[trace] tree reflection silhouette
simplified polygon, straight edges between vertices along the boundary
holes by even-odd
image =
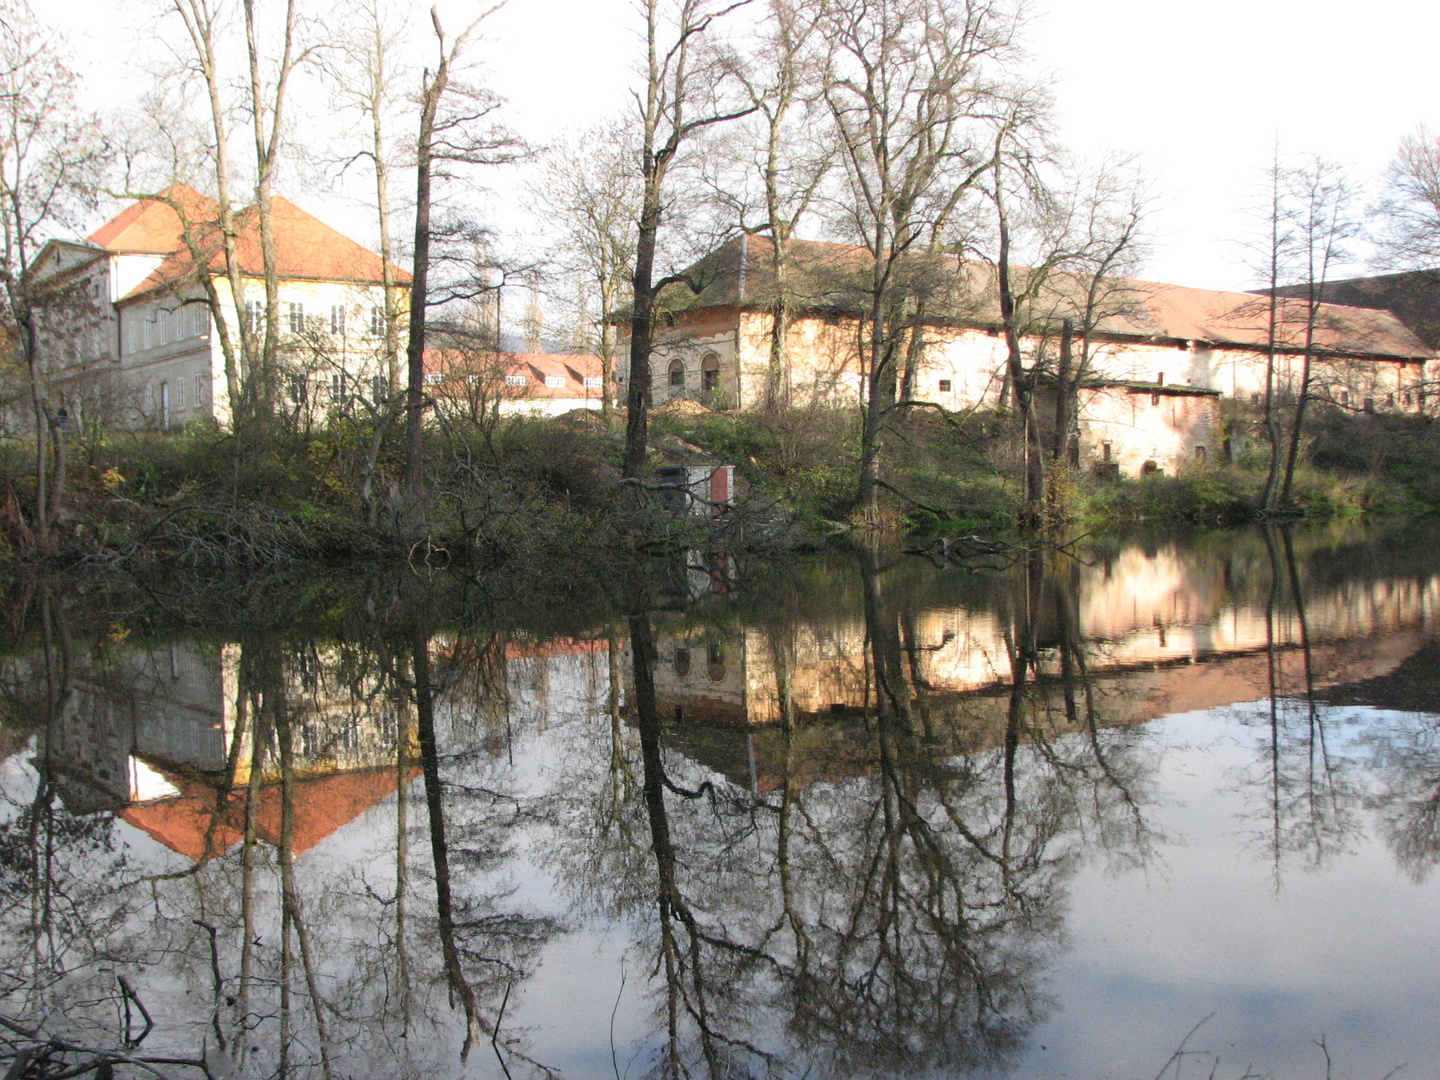
[[[1130,731],[1106,727],[1083,660],[1084,647],[1043,564],[1033,562],[1006,611],[1010,669],[1000,730],[989,700],[936,696],[924,675],[914,606],[889,592],[878,552],[857,558],[866,652],[863,720],[843,758],[866,763],[858,775],[819,776],[796,750],[801,728],[825,721],[798,719],[790,692],[794,630],[781,623],[765,632],[774,673],[780,774],[767,794],[720,781],[667,751],[654,678],[658,658],[651,613],[642,586],[630,589],[631,681],[651,863],[648,872],[618,850],[609,860],[559,857],[562,865],[624,883],[620,908],[637,913],[648,890],[654,921],[641,946],[658,981],[651,1074],[664,1077],[790,1074],[904,1076],[1007,1067],[1050,1006],[1044,987],[1048,966],[1064,947],[1064,885],[1076,867],[1082,835],[1101,835],[1113,846],[1151,842],[1143,814],[1146,760]],[[1041,678],[1040,619],[1067,628],[1058,712],[1051,677]],[[605,829],[572,838],[577,846],[626,841],[624,830]],[[612,752],[607,791],[626,790],[615,772],[627,758]],[[604,882],[590,881],[581,892],[604,892]]]

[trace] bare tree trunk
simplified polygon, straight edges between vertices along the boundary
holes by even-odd
[[[431,200],[434,126],[437,107],[448,83],[449,67],[442,39],[441,59],[433,78],[427,76],[421,100],[421,113],[417,147],[416,209],[407,360],[406,496],[411,514],[421,513],[424,454],[423,427],[425,398],[424,389],[424,363],[431,233]],[[441,36],[437,19],[436,33]]]
[[[653,155],[646,153],[647,171],[637,244],[633,288],[633,313],[631,319],[626,437],[623,476],[628,479],[639,479],[644,472],[648,440],[648,412],[651,395],[651,361],[655,292],[653,286],[653,271],[661,213],[660,198],[660,176],[649,163]]]
[[[1034,529],[1040,524],[1045,491],[1045,472],[1034,408],[1033,390],[1024,367],[1016,320],[1016,307],[1010,275],[1010,230],[999,160],[997,154],[995,201],[998,218],[999,245],[996,271],[1001,317],[1007,352],[1007,368],[1018,419],[1025,464],[1025,489],[1020,518],[1021,529]]]
[[[287,0],[283,52],[279,63],[268,132],[265,128],[265,116],[253,0],[243,0],[249,67],[249,85],[256,158],[256,202],[266,299],[266,325],[258,375],[258,399],[262,418],[266,423],[274,412],[279,348],[279,316],[280,312],[278,262],[273,226],[272,203],[272,183],[280,145],[286,89],[294,64],[293,53],[295,18],[295,0]]]
[[[453,1001],[459,998],[466,1020],[466,1035],[462,1050],[462,1062],[484,1031],[474,991],[464,974],[455,935],[450,864],[434,719],[433,690],[430,677],[429,638],[423,626],[418,622],[412,632],[411,649],[413,681],[434,875],[436,884],[436,911],[443,962]]]

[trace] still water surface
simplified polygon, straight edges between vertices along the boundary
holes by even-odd
[[[231,616],[153,592],[98,600],[45,588],[15,608],[5,648],[0,753],[0,1019],[135,1056],[205,1058],[214,1076],[915,1077],[1327,1077],[1420,1078],[1440,1075],[1440,642],[1440,559],[1428,537],[1273,532],[1039,553],[996,568],[937,567],[907,555],[832,557],[777,571],[691,554],[652,577],[515,616],[478,593],[408,576],[351,583],[290,614]]]

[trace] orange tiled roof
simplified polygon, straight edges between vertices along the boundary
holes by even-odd
[[[505,376],[522,375],[528,380],[523,388],[516,387],[516,396],[532,399],[596,398],[600,392],[597,387],[585,388],[585,378],[600,378],[603,372],[601,357],[584,354],[501,353]],[[443,376],[453,370],[462,375],[467,359],[463,351],[450,349],[426,350],[424,363],[427,374]],[[563,379],[562,386],[550,386],[546,381],[552,378]]]
[[[156,254],[170,254],[182,248],[182,218],[173,206],[179,206],[182,214],[193,222],[214,220],[217,214],[216,203],[187,185],[175,184],[161,192],[162,199],[139,199],[89,235],[89,242],[111,251]]]
[[[162,194],[163,198],[138,200],[89,236],[90,242],[115,252],[166,254],[171,256],[126,296],[137,296],[193,278],[194,264],[182,238],[182,213],[197,237],[200,249],[209,254],[205,265],[212,274],[224,271],[224,259],[218,232],[216,202],[183,185],[174,185]],[[280,278],[378,284],[382,277],[382,262],[375,254],[278,195],[272,199],[272,219],[275,236]],[[243,275],[260,278],[264,271],[257,214],[251,209],[241,212],[237,254]],[[396,267],[396,282],[409,283],[410,275]]]

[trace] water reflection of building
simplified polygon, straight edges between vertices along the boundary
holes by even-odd
[[[246,797],[255,755],[253,740],[257,724],[266,733],[257,785],[256,830],[262,841],[277,844],[280,836],[280,767],[275,734],[277,720],[289,728],[296,791],[293,847],[298,854],[395,792],[398,782],[396,743],[403,729],[411,761],[419,761],[408,705],[386,692],[377,672],[352,672],[337,651],[302,649],[249,666],[238,643],[206,645],[186,642],[151,648],[111,647],[76,674],[71,694],[45,737],[68,806],[77,813],[112,812],[174,850],[197,860],[221,854],[243,838]]]
[[[1440,577],[1345,582],[1307,597],[1303,616],[1294,606],[1235,603],[1202,566],[1168,549],[1150,555],[1131,548],[1108,562],[1082,568],[1066,589],[1075,646],[1083,646],[1088,671],[1098,675],[1130,674],[1134,722],[1184,710],[1264,697],[1269,693],[1269,649],[1284,659],[1309,646],[1310,677],[1318,686],[1351,681],[1391,669],[1429,638],[1431,613],[1440,597]],[[779,687],[786,686],[796,716],[823,716],[865,709],[873,692],[865,621],[857,615],[768,629],[657,628],[656,700],[662,716],[739,727],[773,724],[781,717]],[[1011,683],[1012,619],[1000,610],[918,606],[896,616],[900,646],[913,691],[935,705],[949,698],[982,697],[1004,691]],[[1039,653],[1035,659],[1040,680],[1058,678],[1065,633],[1057,622],[1058,607],[1053,602],[1032,613]],[[1281,660],[1281,692],[1296,690],[1300,666]]]

